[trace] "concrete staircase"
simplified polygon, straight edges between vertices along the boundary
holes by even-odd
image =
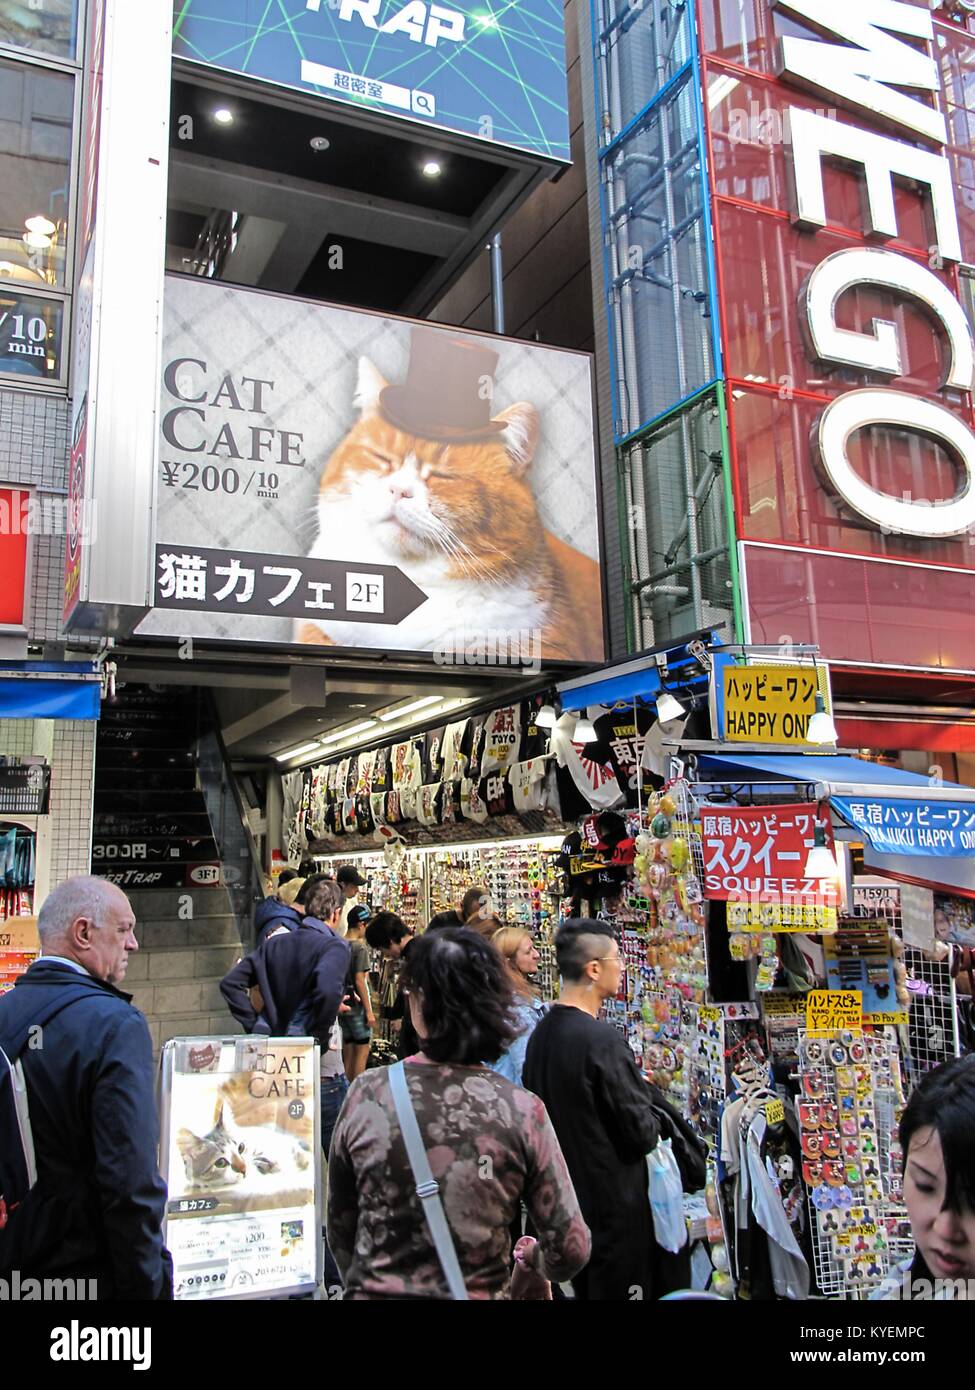
[[[208,888],[195,890],[129,890],[128,895],[137,919],[136,935],[141,949],[130,960],[124,988],[133,994],[133,1003],[146,1015],[156,1050],[172,1036],[235,1034],[241,1031],[229,1012],[217,985],[243,952],[226,892],[222,889]]]

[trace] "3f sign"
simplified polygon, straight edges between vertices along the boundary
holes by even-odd
[[[441,39],[463,42],[465,34],[465,15],[436,4],[427,5],[423,0],[411,0],[396,14],[380,25],[378,18],[383,0],[340,0],[338,18],[343,21],[352,21],[357,18],[367,28],[386,34],[401,33],[414,42],[436,47]],[[321,9],[321,0],[306,0],[306,9],[317,11]]]

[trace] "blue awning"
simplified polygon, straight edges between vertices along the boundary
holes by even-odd
[[[26,677],[0,671],[0,719],[16,719],[35,718],[97,720],[99,716],[101,690],[100,681],[89,679]]]
[[[672,691],[706,689],[708,680],[707,674],[689,650],[690,642],[700,639],[711,644],[717,641],[717,634],[704,631],[672,647],[655,649],[635,659],[605,666],[585,676],[558,683],[557,687],[563,711],[578,711],[594,705],[610,706],[619,702],[632,702],[636,699],[655,700],[664,686]],[[662,682],[657,658],[665,658],[666,680]]]
[[[878,853],[887,855],[960,858],[975,855],[975,789],[952,783],[935,783],[919,775],[848,756],[809,754],[773,754],[723,752],[698,754],[698,769],[702,780],[730,780],[770,784],[776,781],[815,786],[817,796],[828,797],[835,810]]]

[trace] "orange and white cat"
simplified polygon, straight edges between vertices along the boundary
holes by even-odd
[[[505,421],[505,430],[484,441],[446,444],[406,433],[384,419],[377,407],[386,382],[369,359],[360,358],[355,404],[360,417],[332,454],[322,476],[318,504],[318,535],[311,557],[399,566],[428,598],[395,628],[397,648],[415,651],[437,650],[462,626],[469,631],[540,631],[544,658],[595,661],[604,657],[598,564],[544,530],[527,476],[541,434],[537,410],[528,403],[514,404],[495,418]],[[377,645],[377,625],[325,620],[296,623],[296,641],[345,646]]]

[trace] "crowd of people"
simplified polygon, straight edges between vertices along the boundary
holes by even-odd
[[[326,1276],[351,1300],[525,1297],[623,1301],[658,1298],[691,1284],[687,1247],[673,1254],[657,1245],[648,1193],[647,1159],[662,1137],[681,1136],[695,1187],[703,1183],[703,1147],[640,1071],[621,1033],[600,1018],[601,1006],[618,991],[622,966],[613,929],[597,919],[569,919],[555,934],[560,1000],[546,1006],[532,987],[539,956],[529,931],[498,921],[486,890],[474,885],[455,911],[440,914],[417,936],[394,913],[371,914],[359,900],[362,879],[345,868],[334,879],[309,867],[286,874],[255,916],[256,947],[233,967],[220,985],[232,1016],[251,1034],[316,1037],[321,1053],[321,1139],[327,1161]],[[103,878],[77,878],[61,884],[45,899],[39,918],[42,954],[0,1005],[0,1276],[95,1279],[101,1299],[171,1298],[173,1269],[161,1235],[167,1193],[159,1172],[152,1050],[148,1026],[123,990],[128,956],[138,948],[133,912],[124,893]],[[915,1089],[901,1121],[906,1201],[918,1248],[901,1281],[892,1276],[884,1293],[900,1297],[920,1279],[975,1281],[975,1055],[933,1070]],[[370,981],[370,950],[398,964],[397,989],[383,1015],[398,1027],[395,1064],[368,1066],[377,1013]],[[28,1113],[35,1172],[18,1159]]]

